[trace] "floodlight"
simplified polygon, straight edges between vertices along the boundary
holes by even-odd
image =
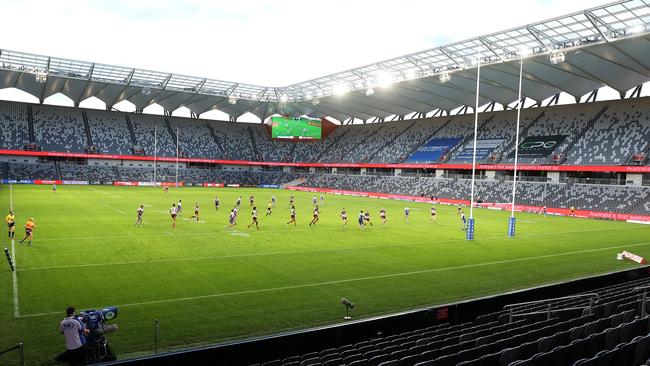
[[[370,88],[366,89],[365,93],[368,97],[369,96],[374,94],[374,89],[372,87],[368,87]]]
[[[629,34],[634,34],[643,32],[645,29],[644,25],[643,24],[639,24],[629,28],[626,33]]]
[[[441,83],[445,83],[449,81],[451,78],[450,74],[448,72],[444,72],[439,75],[439,79]]]
[[[147,96],[151,94],[151,90],[147,88],[144,88],[141,90],[141,94]]]
[[[533,54],[533,49],[526,47],[521,47],[518,52],[521,57],[524,57],[529,56]]]
[[[313,99],[312,102],[313,105],[315,106],[319,104],[320,102],[320,100],[318,99]]]
[[[417,74],[415,70],[409,69],[404,74],[405,81],[406,80],[411,80],[416,78],[417,76]]]
[[[347,93],[349,90],[349,89],[348,85],[344,84],[338,84],[333,87],[333,92],[335,95],[340,96]]]
[[[35,79],[37,83],[45,83],[47,80],[47,75],[48,75],[47,71],[37,71],[35,74]]]
[[[289,98],[286,94],[284,94],[280,95],[280,99],[279,97],[281,103],[285,103],[287,102]]]
[[[387,72],[383,72],[378,75],[377,80],[378,85],[382,87],[387,87],[394,83],[395,81],[394,77],[389,73]]]
[[[305,94],[304,98],[308,100],[311,99],[312,99],[312,94],[310,93],[306,93],[308,94]]]
[[[323,97],[324,95],[323,91],[320,89],[319,89],[316,94],[318,98],[319,97]]]
[[[565,61],[565,53],[560,51],[556,51],[558,52],[553,52],[549,55],[549,59],[552,64],[557,64],[561,63]]]
[[[228,103],[232,105],[235,105],[237,102],[237,98],[236,98],[233,96],[229,96],[228,99]]]
[[[349,316],[349,310],[355,307],[355,304],[353,303],[349,300],[345,298],[343,298],[342,297],[341,302],[346,308],[346,317],[345,315],[344,319],[348,320],[352,318]]]

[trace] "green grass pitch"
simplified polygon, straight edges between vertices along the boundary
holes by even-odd
[[[108,338],[119,356],[151,353],[153,346],[153,319],[160,319],[162,347],[169,349],[340,322],[345,311],[339,300],[345,296],[357,304],[352,316],[358,318],[492,294],[637,266],[616,260],[614,255],[624,249],[650,257],[650,227],[634,224],[518,213],[517,238],[506,238],[508,212],[476,209],[476,240],[466,241],[454,206],[438,206],[438,221],[429,222],[429,204],[334,195],[326,195],[317,227],[309,227],[312,193],[242,188],[172,188],[166,194],[159,188],[84,186],[60,186],[55,196],[49,186],[0,186],[0,206],[5,216],[12,200],[18,222],[17,239],[23,235],[22,225],[29,216],[37,220],[33,247],[14,245],[18,270],[14,276],[3,262],[0,272],[0,350],[24,341],[29,365],[46,365],[64,346],[64,339],[56,331],[68,304],[80,309],[119,305],[119,331]],[[236,232],[224,230],[230,209],[240,194],[243,200]],[[249,195],[253,193],[260,213],[260,231],[245,228],[250,222]],[[360,209],[370,209],[375,226],[359,231],[355,220]],[[179,199],[183,199],[185,211],[172,231],[168,208]],[[296,194],[298,227],[287,226],[289,195]],[[144,227],[134,227],[136,207],[145,204]],[[201,221],[197,223],[189,220],[194,200],[201,203]],[[390,220],[384,228],[380,226],[378,210],[385,206]],[[343,229],[338,213],[345,206],[351,221]],[[271,195],[278,197],[272,216],[264,216]],[[401,220],[405,206],[412,208],[410,222]],[[212,201],[217,194],[221,200],[221,210],[216,212]],[[15,354],[0,358],[2,366],[17,358]],[[5,247],[12,248],[3,231]]]

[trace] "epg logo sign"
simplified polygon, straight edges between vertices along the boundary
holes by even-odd
[[[524,157],[548,157],[565,139],[567,135],[552,135],[550,136],[530,136],[525,138],[519,145],[519,156]],[[510,157],[514,157],[514,150],[510,155]]]
[[[558,143],[557,141],[525,141],[520,145],[520,149],[551,149],[555,147]]]

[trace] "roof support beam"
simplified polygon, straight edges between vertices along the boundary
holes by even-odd
[[[503,62],[507,62],[507,61],[502,55],[495,51],[495,49],[499,49],[503,51],[505,55],[506,54],[510,54],[511,52],[496,44],[492,42],[487,39],[480,37],[479,36],[479,41],[491,52],[496,56]]]
[[[467,66],[471,65],[471,60],[470,60],[465,57],[443,47],[440,47],[440,52],[442,53],[453,62],[460,68],[462,69],[467,67]],[[461,64],[458,63],[454,57],[461,58],[465,63],[465,65]]]
[[[39,99],[39,103],[42,104],[44,103],[45,95],[46,89],[47,91],[47,86],[49,81],[49,77],[48,76],[45,83],[43,83]],[[51,57],[48,57],[47,66],[47,70],[45,71],[49,72]]]
[[[107,110],[110,110],[116,103],[120,101],[120,98],[128,89],[130,87],[130,83],[134,74],[136,70],[137,69],[132,69],[128,76],[127,75],[126,84],[113,100],[111,103],[106,103]],[[122,97],[121,101],[122,100],[127,99]]]
[[[84,95],[85,95],[92,80],[92,75],[94,71],[95,63],[93,63],[89,71],[88,79],[81,93],[78,97],[74,102],[74,107],[78,107]]]
[[[605,41],[609,42],[610,38],[614,38],[621,33],[619,32],[597,16],[588,10],[583,13],[592,25],[595,30],[603,37]],[[600,29],[599,25],[607,29],[607,35]]]
[[[537,42],[549,52],[558,47],[558,43],[554,39],[548,36],[543,32],[537,29],[532,26],[527,26],[526,29],[533,36]],[[544,40],[549,41],[550,45],[544,42]]]
[[[165,90],[167,86],[173,75],[173,74],[170,73],[161,83],[160,85],[162,90]]]

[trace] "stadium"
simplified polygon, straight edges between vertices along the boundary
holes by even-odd
[[[0,49],[0,89],[28,95],[30,101],[0,100],[0,203],[8,229],[0,278],[0,365],[104,364],[109,365],[415,366],[446,365],[650,365],[650,316],[648,312],[650,237],[650,5],[647,0],[624,0],[463,40],[281,87],[264,86],[121,65]],[[52,96],[64,96],[70,105],[47,103]],[[101,109],[81,105],[89,99],[101,102]],[[205,117],[216,111],[227,117],[217,120]],[[160,114],[146,112],[154,105],[162,109]],[[127,102],[134,110],[118,109]]]

